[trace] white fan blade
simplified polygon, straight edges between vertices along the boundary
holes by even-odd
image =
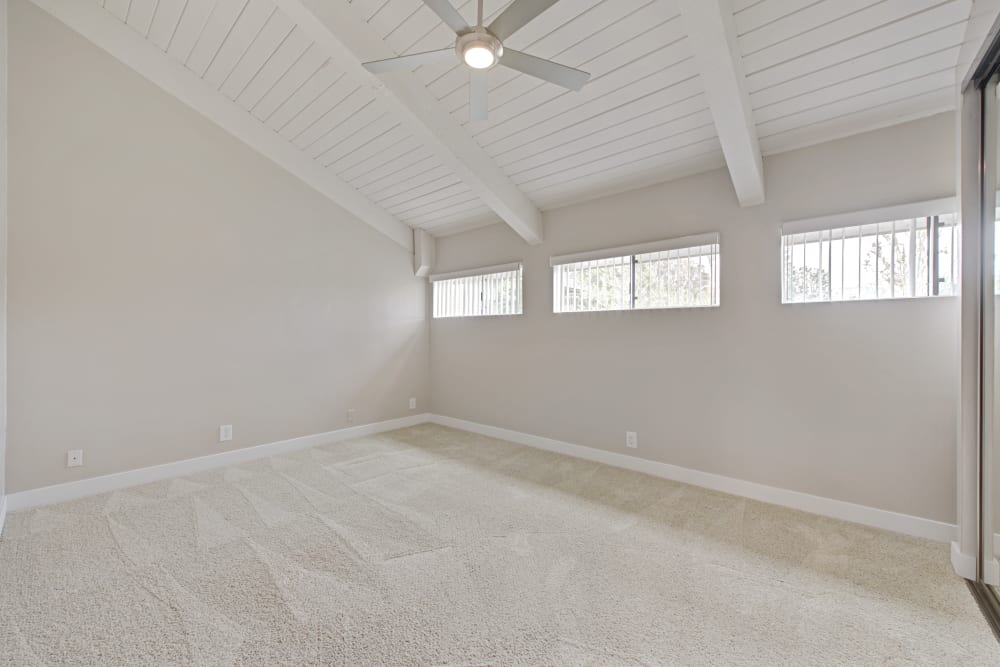
[[[383,60],[368,62],[363,64],[365,68],[374,73],[379,73],[403,69],[411,69],[421,65],[434,63],[456,58],[455,50],[450,48],[440,50],[411,54]]]
[[[486,71],[472,71],[470,79],[470,86],[469,111],[470,121],[483,121],[487,119],[488,113],[488,76]]]
[[[503,41],[557,2],[559,0],[516,0],[507,7],[491,24],[488,28],[497,38]]]
[[[460,33],[467,31],[469,27],[461,16],[448,0],[423,0],[424,4],[437,14],[454,32]]]
[[[590,78],[590,74],[586,72],[510,49],[504,48],[500,64],[530,75],[578,92]]]

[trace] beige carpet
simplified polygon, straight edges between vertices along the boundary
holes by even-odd
[[[1000,651],[963,583],[949,572],[947,546],[833,521],[431,425],[427,425],[11,515],[0,543],[0,663],[14,665],[72,664],[171,665],[187,664],[496,665],[997,665]]]

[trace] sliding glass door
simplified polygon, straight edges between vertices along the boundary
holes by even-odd
[[[1000,318],[1000,309],[996,258],[998,183],[1000,176],[1000,106],[998,102],[998,80],[1000,76],[1000,45],[999,41],[987,56],[963,94],[961,114],[961,181],[960,186],[962,270],[961,289],[962,315],[962,353],[959,449],[958,539],[952,549],[953,563],[958,572],[970,580],[972,589],[995,629],[1000,630]]]
[[[998,558],[1000,545],[1000,339],[998,321],[996,266],[997,177],[1000,172],[997,167],[1000,162],[1000,146],[997,139],[997,130],[1000,120],[998,100],[998,75],[994,73],[982,84],[981,97],[983,122],[981,126],[983,153],[981,169],[981,216],[982,252],[980,256],[981,272],[982,335],[983,339],[982,368],[983,399],[982,403],[981,496],[980,566],[978,574],[981,581],[989,586],[995,597],[1000,591],[1000,571]]]

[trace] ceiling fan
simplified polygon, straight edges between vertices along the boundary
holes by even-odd
[[[502,42],[559,0],[515,0],[488,26],[483,26],[483,0],[478,0],[478,20],[476,26],[469,26],[448,0],[423,0],[457,35],[455,47],[363,63],[370,72],[379,73],[402,69],[410,69],[419,65],[440,62],[456,56],[471,70],[470,87],[470,120],[483,120],[487,119],[488,99],[487,71],[498,64],[575,91],[580,90],[590,77],[589,73],[505,47]]]

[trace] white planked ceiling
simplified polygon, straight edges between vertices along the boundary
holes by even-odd
[[[462,66],[446,64],[416,68],[414,74],[465,127],[518,187],[542,208],[574,200],[598,190],[621,189],[637,181],[663,180],[680,167],[698,171],[725,164],[676,5],[670,0],[562,0],[506,41],[507,46],[591,72],[592,78],[580,93],[574,93],[502,67],[490,71],[489,121],[468,123],[468,73]],[[368,21],[397,53],[413,53],[449,45],[449,32],[419,0],[354,0]],[[465,224],[476,211],[457,211],[434,220],[431,229],[444,230]],[[497,0],[485,2],[485,15],[494,16],[509,3]],[[474,18],[475,2],[455,3],[468,21]]]
[[[972,4],[971,0],[825,0],[817,3],[803,0],[734,0],[734,17],[762,153],[769,154],[953,108],[955,100],[956,66]]]
[[[589,71],[593,78],[577,94],[502,67],[490,71],[489,121],[468,122],[468,72],[456,63],[417,67],[412,73],[529,199],[542,209],[723,166],[725,161],[683,20],[674,0],[561,0],[505,42],[509,47]],[[274,132],[404,223],[439,235],[497,221],[496,215],[457,173],[407,128],[374,89],[346,72],[270,0],[96,0],[97,4]],[[761,152],[771,154],[953,108],[956,67],[972,0],[732,0],[733,19]],[[352,10],[398,54],[449,47],[455,36],[421,0],[352,0]],[[468,22],[474,23],[475,1],[453,0]],[[485,0],[485,15],[496,16],[510,0]]]

